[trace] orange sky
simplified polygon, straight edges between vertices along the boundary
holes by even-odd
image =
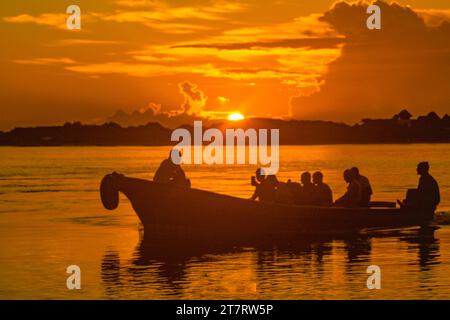
[[[68,121],[101,122],[120,109],[130,112],[151,107],[167,117],[176,114],[220,117],[236,110],[248,116],[285,117],[355,122],[364,117],[387,117],[406,107],[415,115],[433,110],[441,114],[450,111],[450,23],[450,2],[446,0],[407,0],[392,4],[382,3],[382,31],[369,31],[366,27],[365,4],[335,4],[328,0],[281,0],[266,2],[255,0],[244,1],[154,0],[119,0],[73,1],[2,1],[0,24],[1,48],[0,131],[16,126],[58,124]],[[82,28],[79,32],[65,29],[66,7],[77,3],[82,9]]]

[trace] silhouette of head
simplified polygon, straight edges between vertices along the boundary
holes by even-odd
[[[349,170],[351,171],[353,176],[358,177],[360,175],[359,170],[357,167],[353,167]]]
[[[350,169],[346,169],[344,172],[343,177],[344,175],[344,180],[348,183],[350,183],[353,179],[354,175],[353,175],[351,170]]]
[[[258,182],[259,180],[259,182],[263,181],[265,177],[263,173],[262,172],[261,168],[258,168],[256,171],[256,178]]]
[[[173,148],[170,152],[169,155],[169,159],[175,164],[181,164],[182,154],[181,150]]]
[[[422,162],[417,165],[417,172],[419,175],[423,175],[428,174],[429,169],[430,167],[428,162]]]
[[[323,182],[323,174],[319,171],[318,171],[313,174],[313,183],[316,184],[322,184]]]
[[[307,185],[311,184],[311,174],[308,172],[304,172],[303,174],[302,172],[301,178],[301,182],[303,185]]]

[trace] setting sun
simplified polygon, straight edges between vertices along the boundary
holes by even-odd
[[[233,121],[237,121],[245,119],[245,117],[240,113],[233,113],[228,116],[228,120]]]

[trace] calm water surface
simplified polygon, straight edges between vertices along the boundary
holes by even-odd
[[[0,152],[0,299],[36,299],[40,298],[69,299],[127,299],[131,298],[152,299],[176,298],[209,299],[256,299],[260,298],[275,299],[412,299],[421,298],[450,299],[450,227],[443,226],[437,230],[398,230],[359,235],[345,239],[299,239],[293,243],[267,243],[255,245],[236,246],[217,244],[169,244],[148,234],[145,242],[139,222],[127,200],[122,197],[118,211],[108,212],[102,208],[98,194],[98,182],[106,174],[115,170],[131,176],[150,178],[162,159],[167,156],[169,149],[164,147],[121,147],[109,148],[89,147],[11,148],[1,147]],[[335,195],[339,195],[346,189],[342,179],[342,169],[356,165],[371,179],[377,200],[395,200],[403,197],[404,190],[416,186],[415,166],[419,161],[428,160],[432,166],[432,173],[440,184],[443,201],[438,211],[450,212],[450,148],[444,144],[429,145],[354,145],[281,147],[280,179],[298,179],[300,170],[322,170]],[[256,168],[251,166],[185,166],[194,187],[242,197],[251,196],[250,177]],[[71,291],[66,288],[66,267],[73,264],[79,265],[82,273],[82,289]],[[366,290],[367,267],[374,263],[382,269],[382,290]]]

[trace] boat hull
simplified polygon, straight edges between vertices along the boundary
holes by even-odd
[[[110,195],[121,191],[129,199],[134,210],[143,224],[145,230],[160,228],[182,229],[195,234],[209,234],[215,236],[228,236],[234,238],[239,237],[280,235],[333,233],[350,232],[368,228],[392,228],[418,226],[428,223],[430,214],[404,208],[347,208],[286,205],[275,203],[257,202],[245,199],[189,188],[183,188],[141,179],[130,178],[120,175],[107,175],[102,182],[102,200],[106,208],[112,210],[118,205],[117,197]],[[108,196],[113,200],[108,203]],[[104,191],[107,185],[108,192]]]

